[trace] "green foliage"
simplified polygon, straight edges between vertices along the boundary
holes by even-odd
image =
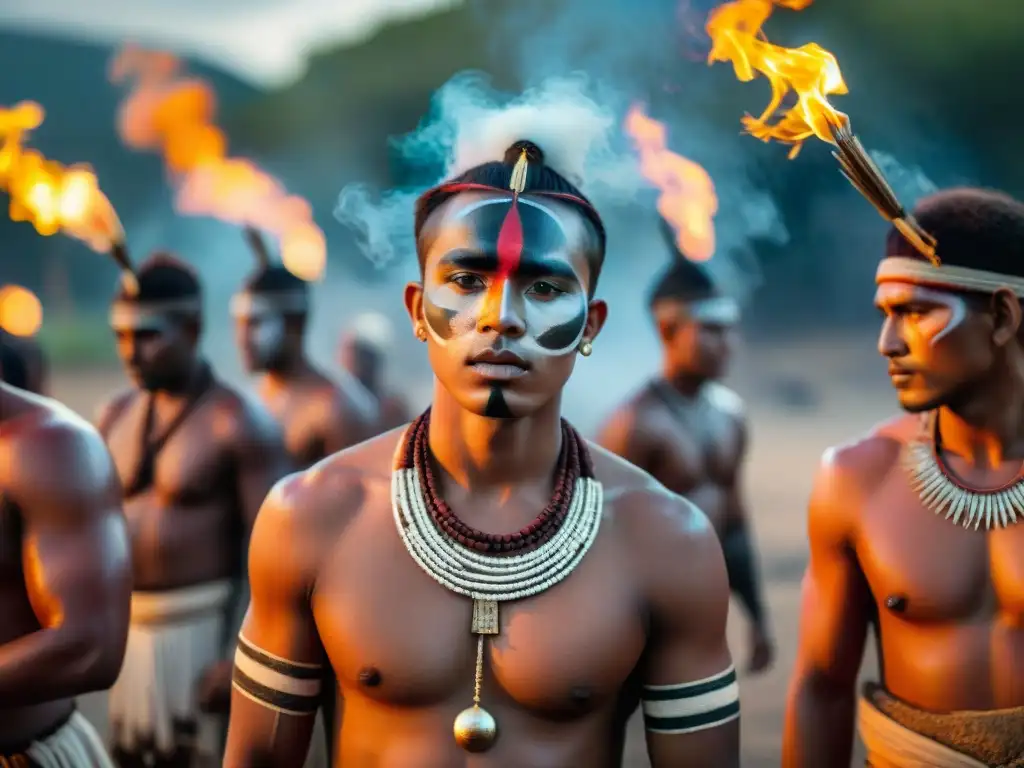
[[[52,364],[60,367],[77,366],[87,366],[112,363],[117,361],[115,342],[105,318],[84,316],[71,319],[64,319],[48,317],[39,334],[39,341]]]

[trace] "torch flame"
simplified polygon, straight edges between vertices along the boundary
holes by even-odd
[[[23,143],[29,132],[40,126],[45,118],[44,108],[33,102],[22,102],[10,108],[0,108],[0,186],[10,197],[9,213],[14,221],[29,221],[41,235],[48,236],[61,231],[84,242],[96,251],[109,251],[114,244],[123,240],[122,227],[110,202],[99,189],[97,177],[87,165],[66,167],[56,161],[48,160],[37,151],[25,148]]]
[[[812,136],[834,145],[834,129],[848,127],[848,116],[829,105],[827,96],[847,94],[848,90],[834,55],[812,42],[794,50],[769,43],[761,30],[776,5],[800,11],[811,4],[812,0],[732,0],[713,10],[707,19],[706,30],[713,44],[707,62],[731,62],[738,80],[749,82],[759,73],[768,79],[772,92],[771,101],[759,117],[745,116],[741,122],[748,133],[766,142],[772,139],[791,145],[790,159],[798,154],[803,142]],[[790,90],[796,95],[797,103],[771,123]]]
[[[121,106],[118,123],[122,140],[133,149],[160,152],[176,189],[176,207],[181,214],[214,217],[234,224],[264,230],[279,238],[282,264],[295,275],[309,281],[321,278],[326,264],[326,242],[324,234],[314,222],[311,207],[303,198],[288,194],[281,184],[247,159],[228,157],[226,136],[215,124],[216,96],[210,84],[198,78],[182,76],[180,61],[170,53],[146,51],[130,45],[112,63],[111,78],[116,82],[134,80],[134,87]]]
[[[30,337],[35,335],[41,326],[43,315],[42,307],[38,298],[29,289],[16,285],[4,285],[0,290],[0,329],[14,336],[23,337]]]
[[[678,251],[691,261],[706,261],[713,256],[715,248],[715,234],[713,218],[717,212],[718,202],[713,181],[705,169],[698,164],[667,149],[667,131],[663,124],[646,115],[640,106],[634,105],[625,117],[624,130],[633,140],[640,157],[640,170],[644,177],[660,190],[657,207],[662,217],[675,231]]]

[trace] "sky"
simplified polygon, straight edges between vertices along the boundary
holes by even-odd
[[[211,63],[260,88],[286,85],[303,76],[308,54],[322,48],[357,43],[373,35],[387,21],[425,15],[460,4],[463,0],[31,0],[0,0],[0,28],[35,31],[87,41],[114,44],[132,41],[151,47],[161,47]]]

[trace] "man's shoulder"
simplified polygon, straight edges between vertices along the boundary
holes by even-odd
[[[132,387],[124,387],[100,402],[96,410],[96,423],[102,427],[105,423],[107,426],[121,414],[139,393],[139,389]]]
[[[78,414],[57,401],[37,395],[27,395],[21,398],[18,416],[4,422],[3,436],[0,440],[0,473],[7,488],[29,484],[37,487],[62,488],[70,493],[83,492],[105,486],[112,476],[112,465],[108,451],[98,431]],[[54,467],[60,467],[59,482],[55,483]]]
[[[712,408],[738,421],[744,421],[746,417],[746,406],[740,395],[728,387],[718,382],[711,382],[704,386],[704,396]]]
[[[704,545],[710,540],[717,542],[714,530],[705,514],[693,503],[668,489],[648,473],[601,447],[591,445],[597,479],[602,482],[607,513],[613,520],[615,529],[622,532],[626,543],[635,550],[641,560],[645,557],[645,551],[661,550],[661,546],[667,543],[681,552]]]
[[[902,414],[876,424],[865,432],[843,443],[829,447],[823,454],[819,469],[819,474],[865,483],[875,483],[886,474],[898,461],[902,447],[920,433],[920,415]]]
[[[231,433],[247,440],[279,437],[280,428],[269,411],[255,395],[225,382],[217,382],[211,398],[211,403],[219,418],[225,418],[232,428]]]
[[[301,516],[311,522],[323,523],[329,520],[344,522],[361,513],[370,491],[390,486],[394,452],[403,430],[396,429],[349,448],[330,455],[305,470],[289,475],[278,482],[268,497],[268,503],[290,517]]]

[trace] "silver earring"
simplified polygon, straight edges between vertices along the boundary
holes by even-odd
[[[578,350],[581,355],[586,357],[591,355],[593,349],[592,344],[589,340],[584,339],[579,345]]]

